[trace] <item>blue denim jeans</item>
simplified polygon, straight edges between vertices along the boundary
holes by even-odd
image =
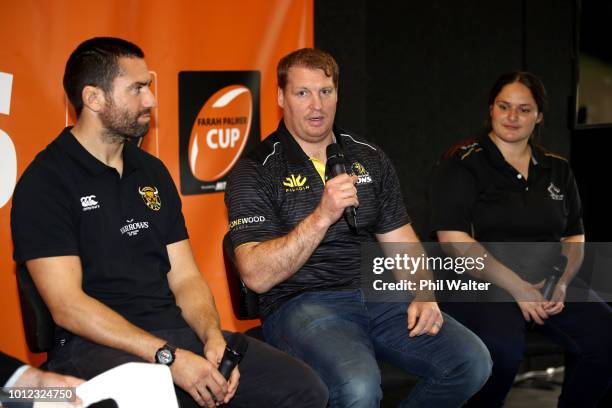
[[[362,290],[308,292],[291,299],[266,318],[263,326],[264,336],[269,343],[304,361],[318,373],[328,388],[330,407],[378,407],[382,397],[381,380],[377,359],[384,360],[422,378],[418,384],[402,403],[401,407],[459,407],[485,383],[491,372],[491,359],[486,347],[472,332],[445,314],[444,325],[437,336],[425,335],[409,338],[407,327],[407,303],[380,303],[364,302]]]

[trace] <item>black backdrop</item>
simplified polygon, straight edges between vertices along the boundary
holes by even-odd
[[[519,0],[503,3],[484,0],[431,0],[424,2],[405,2],[350,0],[315,0],[315,43],[317,47],[330,51],[340,63],[340,99],[336,121],[342,126],[357,132],[383,147],[397,168],[407,206],[416,219],[425,205],[424,195],[431,166],[443,151],[456,142],[479,132],[487,115],[487,93],[494,79],[503,72],[519,69],[532,71],[543,79],[551,101],[540,142],[553,151],[570,158],[577,176],[585,207],[585,220],[589,240],[608,241],[610,222],[602,198],[604,188],[593,183],[594,176],[604,182],[611,172],[606,164],[612,136],[610,129],[572,131],[570,124],[573,88],[575,0]]]

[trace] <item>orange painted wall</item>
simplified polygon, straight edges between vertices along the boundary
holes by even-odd
[[[0,113],[0,129],[8,135],[16,148],[18,177],[38,151],[42,150],[60,131],[66,123],[66,107],[61,83],[65,61],[77,44],[90,37],[105,35],[123,37],[143,47],[149,68],[156,73],[156,92],[158,99],[156,126],[150,133],[158,144],[159,156],[170,170],[175,182],[179,185],[178,141],[178,72],[186,70],[259,70],[261,74],[261,132],[262,138],[276,128],[280,115],[276,102],[275,66],[279,58],[293,49],[313,45],[313,0],[158,1],[110,0],[101,2],[29,0],[0,0],[0,72],[13,74],[11,103],[9,115]],[[234,319],[229,300],[220,242],[228,226],[222,193],[209,194],[183,196],[184,212],[197,262],[213,290],[224,328],[232,330],[244,330],[257,322],[241,322]],[[45,357],[29,354],[24,338],[16,287],[9,222],[11,201],[0,208],[0,349],[36,364]]]

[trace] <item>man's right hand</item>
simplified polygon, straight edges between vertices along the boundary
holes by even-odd
[[[350,176],[347,174],[340,174],[326,182],[321,200],[316,210],[320,218],[325,224],[328,227],[334,224],[343,214],[344,209],[350,206],[357,207],[359,206],[357,195],[357,190],[355,185],[358,179],[357,176]]]
[[[211,408],[215,407],[217,401],[223,402],[228,391],[228,381],[222,376],[214,365],[203,357],[184,349],[177,349],[175,355],[175,361],[170,367],[174,383],[190,394],[195,401],[201,406],[205,406]]]

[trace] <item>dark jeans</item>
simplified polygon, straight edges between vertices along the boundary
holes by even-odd
[[[565,374],[563,388],[559,400],[559,407],[594,407],[610,385],[612,380],[612,309],[604,302],[578,303],[567,302],[562,312],[547,319],[544,326],[535,325],[537,329],[566,349]],[[513,303],[447,303],[442,305],[443,309],[477,334],[487,346],[493,359],[493,370],[490,378],[482,389],[470,399],[466,406],[491,408],[502,407],[507,394],[511,387],[522,359],[525,345],[525,334],[528,327],[517,304]]]
[[[313,370],[305,364],[270,346],[252,338],[248,338],[249,342],[248,350],[239,366],[241,375],[240,381],[236,394],[227,406],[234,407],[280,407],[295,408],[299,407],[320,408],[327,406],[327,389]],[[63,346],[49,353],[49,370],[89,379],[116,366],[129,362],[142,361],[137,356],[90,342],[79,337],[73,337]],[[153,331],[151,333],[178,347],[202,355],[204,345],[189,327],[181,329]],[[184,408],[198,406],[188,393],[179,388],[175,387],[180,406]],[[224,333],[226,340],[230,333]]]
[[[291,299],[265,319],[263,328],[266,341],[275,346],[304,361],[315,369],[329,388],[331,408],[373,408],[379,406],[382,395],[380,374],[376,359],[382,359],[422,378],[414,389],[402,403],[401,407],[458,407],[479,389],[488,378],[491,368],[491,359],[484,344],[470,331],[446,315],[442,330],[435,336],[424,335],[415,337],[408,337],[407,322],[407,303],[379,303],[365,302],[361,290],[308,292]]]

